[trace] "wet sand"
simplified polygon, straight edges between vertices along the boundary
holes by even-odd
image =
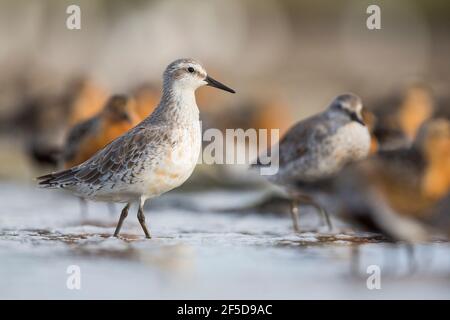
[[[116,214],[110,214],[106,205],[101,203],[89,203],[89,211],[81,216],[78,200],[64,193],[37,189],[32,186],[1,182],[0,190],[0,298],[52,298],[67,299],[90,298],[109,299],[224,298],[287,299],[329,298],[450,298],[450,245],[444,241],[417,246],[415,252],[416,270],[411,274],[406,248],[385,243],[380,235],[353,232],[338,223],[339,231],[331,233],[319,228],[319,232],[306,231],[300,234],[292,232],[290,216],[252,213],[240,215],[229,213],[225,209],[252,201],[257,194],[221,191],[178,195],[174,192],[162,197],[145,209],[153,240],[145,240],[132,208],[123,228],[122,239],[111,238],[121,207],[116,206]],[[80,266],[81,275],[81,290],[71,290],[66,287],[67,269],[71,265]],[[366,271],[369,265],[378,265],[381,271],[381,289],[368,290],[366,283],[368,275]],[[352,272],[352,248],[359,243],[360,252],[359,273]],[[314,230],[317,223],[315,214],[307,213],[302,220],[306,230]]]

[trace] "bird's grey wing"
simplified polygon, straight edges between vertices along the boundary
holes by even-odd
[[[38,178],[40,186],[51,188],[64,188],[77,189],[77,186],[81,185],[93,191],[99,190],[107,184],[105,182],[115,183],[121,180],[124,183],[129,182],[143,169],[141,165],[143,158],[154,156],[158,151],[160,146],[165,142],[169,142],[169,138],[165,133],[164,127],[155,126],[150,128],[140,127],[136,127],[126,134],[119,137],[100,150],[88,160],[81,164],[70,169],[43,176]]]
[[[272,149],[272,155],[279,155],[278,163],[280,167],[285,167],[290,165],[294,162],[310,154],[311,150],[317,147],[327,136],[331,129],[324,113],[302,120],[291,127],[288,131],[280,140],[278,144],[278,152]],[[256,167],[270,165],[272,164],[270,163],[263,165],[260,157],[258,157],[255,164],[252,166]]]
[[[308,118],[299,122],[287,132],[287,133],[281,140],[279,144],[279,156],[280,166],[284,166],[294,161],[296,161],[309,154],[310,151],[321,144],[328,135],[331,129],[322,113],[316,116]]]
[[[149,157],[154,157],[156,153],[162,144],[163,140],[168,140],[168,138],[163,127],[154,127],[150,128],[142,128],[136,132],[132,132],[121,137],[108,145],[89,160],[80,166],[80,169],[74,177],[78,180],[91,185],[104,185],[104,181],[114,181],[131,182],[143,169],[143,159]]]

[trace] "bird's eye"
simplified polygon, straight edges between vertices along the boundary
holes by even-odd
[[[187,71],[188,69],[188,72],[193,73],[195,71],[193,67],[188,67]]]

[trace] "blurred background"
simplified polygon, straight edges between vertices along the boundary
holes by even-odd
[[[148,211],[153,241],[142,241],[140,227],[133,217],[126,221],[124,241],[111,238],[120,208],[112,208],[112,216],[103,204],[89,203],[89,210],[79,206],[78,199],[62,192],[52,192],[36,188],[35,176],[82,162],[96,150],[149,115],[159,100],[163,72],[168,63],[180,57],[191,57],[201,61],[211,76],[235,89],[238,93],[233,95],[209,88],[201,88],[196,92],[204,128],[279,129],[281,135],[294,123],[325,108],[336,95],[349,91],[358,94],[370,112],[365,118],[373,135],[373,152],[411,146],[421,125],[432,117],[447,117],[447,135],[444,142],[426,143],[425,149],[439,149],[437,164],[425,173],[425,193],[415,171],[405,173],[402,165],[395,169],[386,191],[401,209],[424,204],[416,196],[447,199],[438,224],[448,218],[450,177],[448,121],[450,113],[450,2],[446,0],[398,0],[394,1],[334,0],[299,1],[295,0],[178,0],[168,1],[70,0],[0,0],[0,233],[0,298],[360,298],[450,298],[448,282],[449,244],[441,240],[417,246],[425,276],[405,279],[408,274],[408,255],[375,233],[317,233],[317,218],[312,207],[305,210],[308,217],[302,233],[293,233],[288,202],[275,202],[275,206],[253,206],[261,197],[254,186],[267,186],[248,177],[243,166],[198,165],[192,177],[179,189],[151,202]],[[383,282],[381,291],[366,289],[365,265],[380,264],[393,278]],[[78,264],[83,271],[83,291],[69,291],[65,286],[67,265]],[[364,244],[361,269],[364,277],[348,279],[354,244]],[[73,3],[81,7],[81,30],[66,29],[67,7]],[[381,30],[367,30],[367,7],[373,3],[381,7]],[[377,178],[386,166],[382,162],[373,176]],[[418,193],[403,192],[406,184]],[[90,133],[85,128],[103,128]]]
[[[193,57],[201,61],[213,76],[236,89],[238,95],[229,95],[206,88],[198,90],[198,101],[205,127],[230,128],[280,128],[281,134],[293,123],[306,116],[324,109],[330,100],[339,93],[349,91],[359,94],[368,107],[399,93],[407,86],[418,81],[430,86],[438,99],[438,107],[445,107],[450,76],[449,52],[450,4],[446,1],[326,1],[233,1],[50,1],[2,1],[0,5],[0,148],[0,178],[28,180],[53,166],[71,127],[97,114],[109,96],[115,93],[133,94],[145,101],[143,115],[151,112],[159,97],[162,71],[169,62],[180,57]],[[366,28],[366,8],[371,4],[380,4],[382,29],[371,31]],[[65,25],[67,17],[66,9],[71,3],[81,6],[81,30],[68,30]]]

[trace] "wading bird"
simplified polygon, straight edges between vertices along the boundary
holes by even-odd
[[[235,91],[210,77],[199,63],[192,59],[180,59],[169,64],[163,75],[163,93],[159,104],[152,114],[135,127],[106,146],[85,162],[69,169],[38,177],[39,185],[46,188],[61,188],[85,199],[126,203],[121,213],[114,235],[118,236],[124,220],[127,216],[130,205],[134,202],[138,202],[139,206],[137,217],[146,237],[151,238],[145,222],[144,209],[144,201],[158,196],[179,186],[188,179],[195,167],[201,147],[201,133],[198,108],[195,97],[195,90],[201,86],[208,85],[233,93]]]

